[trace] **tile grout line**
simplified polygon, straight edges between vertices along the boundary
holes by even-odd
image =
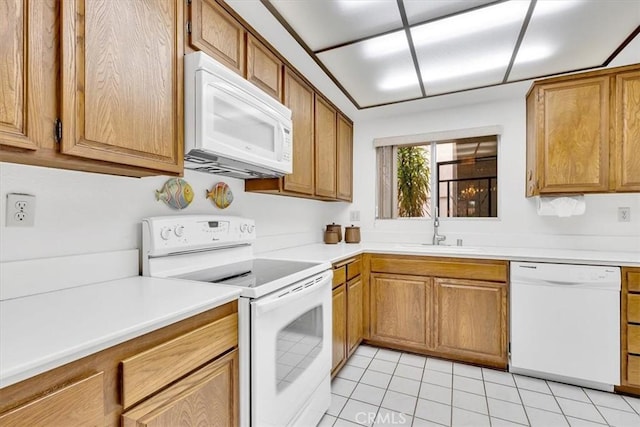
[[[611,425],[605,416],[601,412],[599,408],[593,401],[589,395],[584,389],[585,388],[580,388],[587,397],[587,398],[592,405],[596,410],[597,412],[602,418],[607,426],[611,426]]]
[[[346,398],[345,406],[348,401],[352,400],[357,402],[376,406],[376,419],[381,410],[384,409],[391,412],[404,413],[403,411],[398,411],[383,407],[382,403],[387,396],[389,391],[393,391],[404,396],[415,398],[416,402],[413,407],[413,414],[409,417],[412,425],[416,418],[423,420],[422,418],[417,417],[416,413],[421,391],[426,384],[423,380],[424,376],[427,371],[434,371],[442,374],[446,374],[451,378],[450,401],[450,423],[453,423],[453,414],[454,408],[453,395],[454,389],[453,384],[455,363],[451,363],[451,372],[445,372],[427,368],[428,356],[424,356],[424,364],[420,367],[409,364],[401,363],[402,356],[409,353],[393,350],[399,354],[398,359],[392,362],[392,361],[380,358],[376,358],[380,350],[378,347],[372,356],[367,356],[357,355],[369,360],[365,367],[350,365],[352,367],[358,368],[363,370],[353,389]],[[540,390],[531,390],[519,386],[513,375],[511,377],[514,383],[514,387],[508,384],[486,380],[483,368],[479,368],[481,378],[483,383],[484,399],[487,406],[487,415],[470,409],[464,409],[470,412],[487,416],[489,420],[489,426],[493,425],[491,413],[489,409],[487,389],[487,382],[501,386],[515,388],[520,400],[520,405],[524,410],[528,425],[531,426],[531,421],[526,408],[530,408],[552,414],[563,416],[566,422],[570,425],[567,414],[559,402],[560,397],[569,401],[578,403],[589,404],[594,407],[605,423],[600,425],[612,426],[602,413],[600,408],[582,387],[568,385],[582,391],[586,395],[588,402],[568,397],[557,396],[550,387],[549,382],[543,379],[537,379],[546,385],[550,393],[541,392]],[[405,380],[416,380],[412,378],[396,375],[400,364],[407,367],[421,369],[417,393],[414,395],[405,391],[400,391],[392,390],[390,387],[394,378],[399,378]],[[525,405],[521,393],[523,390],[544,395],[551,395],[559,408],[560,414],[556,412],[543,408]],[[352,397],[356,389],[361,384],[380,389],[385,391],[379,405],[374,405],[368,402],[365,402]],[[366,372],[372,372],[391,376],[385,388],[363,383],[360,381]],[[390,373],[378,371],[370,369],[371,364],[375,359],[382,362],[393,363],[393,369]],[[605,405],[602,405],[603,408],[631,414],[640,415],[634,406],[627,400],[627,396],[619,395],[625,403],[631,409],[628,411]],[[595,422],[580,414],[571,417],[580,420]],[[344,408],[344,406],[336,417],[333,424],[335,425],[338,419],[351,422],[351,421],[340,417]],[[478,379],[463,374],[459,377],[470,379]],[[470,391],[460,390],[460,391],[479,396],[478,394]],[[506,420],[501,417],[494,418],[518,424],[510,420]],[[496,398],[496,400],[512,403],[512,401]],[[436,400],[424,399],[424,400],[437,403],[442,403]],[[438,384],[426,382],[427,385],[442,386]],[[343,380],[352,381],[347,378],[337,377]]]
[[[635,413],[640,416],[640,411],[636,410],[636,409],[632,404],[631,406],[630,402],[626,399],[627,397],[632,398],[631,396],[621,395],[624,401],[631,407],[634,412]]]
[[[489,407],[487,390],[486,389],[486,382],[484,376],[484,372],[482,368],[480,368],[480,373],[482,380],[483,388],[484,392],[485,402],[487,409],[487,416],[489,420],[489,426],[491,427],[493,424],[491,420],[492,416],[491,417],[491,412]]]
[[[527,423],[530,427],[532,424],[529,415],[526,408],[527,408],[521,395],[520,390],[517,386],[517,382],[516,381],[514,377],[513,379],[513,374],[511,374],[511,377],[515,386],[516,391],[518,394],[525,416],[527,420]],[[565,420],[568,424],[568,421],[565,416]]]

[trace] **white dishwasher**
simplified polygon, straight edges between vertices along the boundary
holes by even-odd
[[[614,385],[620,384],[620,300],[621,278],[620,269],[615,267],[519,262],[511,262],[510,288],[510,371],[612,392]]]

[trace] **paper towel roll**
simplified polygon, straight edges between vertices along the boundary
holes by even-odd
[[[537,212],[539,216],[548,216],[567,217],[584,214],[586,209],[585,199],[583,195],[576,195],[578,196],[555,197],[539,197],[538,201]]]

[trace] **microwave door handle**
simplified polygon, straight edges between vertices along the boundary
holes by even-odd
[[[278,161],[282,161],[283,157],[283,148],[286,138],[286,136],[285,129],[282,123],[278,123],[278,127],[280,132],[280,139],[279,143],[276,144],[276,157]]]

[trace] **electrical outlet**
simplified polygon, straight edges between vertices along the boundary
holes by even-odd
[[[29,227],[34,226],[35,220],[35,196],[26,194],[12,193],[7,194],[6,215],[6,227],[14,226]]]
[[[619,207],[618,210],[618,222],[629,222],[631,221],[630,214],[630,207]]]
[[[350,221],[360,221],[360,211],[356,210],[352,211],[350,211]]]

